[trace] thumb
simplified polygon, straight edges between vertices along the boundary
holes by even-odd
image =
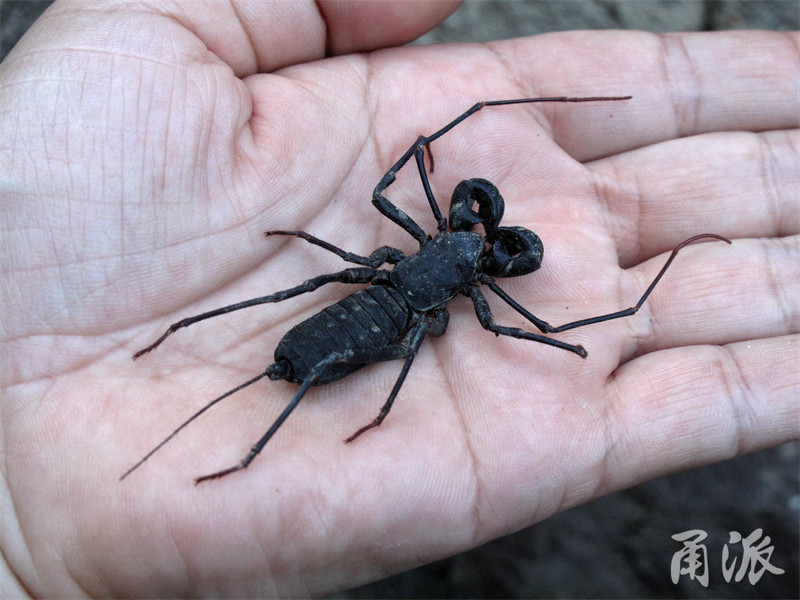
[[[330,54],[343,54],[405,44],[425,33],[440,23],[460,6],[462,0],[451,0],[432,2],[420,2],[416,0],[385,0],[362,3],[345,0],[325,0],[319,4],[328,27],[328,36],[327,47]]]

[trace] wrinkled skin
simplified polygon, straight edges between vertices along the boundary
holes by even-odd
[[[376,4],[357,12],[338,4],[226,3],[55,4],[0,66],[0,195],[2,211],[1,395],[2,593],[54,596],[322,595],[463,550],[613,490],[665,473],[733,457],[798,437],[798,76],[798,35],[752,32],[655,36],[637,32],[567,33],[476,45],[395,48],[443,20],[452,5]],[[687,246],[638,316],[561,333],[558,338],[587,347],[587,360],[555,348],[483,332],[467,299],[453,300],[448,334],[425,342],[392,412],[382,426],[346,446],[342,440],[375,417],[400,369],[400,362],[369,366],[343,381],[313,390],[247,471],[194,487],[192,478],[237,462],[297,390],[287,382],[260,382],[211,410],[120,484],[118,477],[198,406],[264,369],[278,340],[290,326],[352,290],[339,284],[282,304],[249,309],[184,329],[134,364],[130,356],[181,317],[295,285],[307,277],[344,268],[339,258],[298,240],[263,238],[264,229],[301,229],[361,254],[387,243],[412,251],[417,244],[370,206],[371,190],[385,171],[420,133],[431,133],[478,100],[557,95],[634,95],[627,103],[491,107],[436,141],[432,185],[445,210],[454,185],[463,178],[484,177],[497,185],[506,200],[505,224],[529,227],[545,241],[544,264],[538,273],[501,283],[514,298],[554,325],[632,305],[677,241],[709,230],[734,240]],[[435,227],[412,164],[385,193],[430,231]],[[525,327],[522,318],[489,294],[499,323]]]

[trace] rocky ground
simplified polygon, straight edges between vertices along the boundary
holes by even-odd
[[[795,598],[799,597],[800,541],[798,475],[800,444],[793,443],[719,464],[654,480],[559,514],[537,525],[465,553],[335,596],[339,598],[554,598],[567,597],[624,598]],[[449,20],[417,42],[482,41],[571,29],[643,29],[653,31],[695,31],[754,28],[795,31],[800,25],[800,5],[795,1],[638,0],[550,1],[468,1]],[[785,569],[783,576],[766,574],[757,584],[724,581],[720,556],[731,530],[747,535],[761,527],[774,545],[773,563]],[[675,586],[670,579],[670,560],[679,546],[670,536],[693,528],[707,531],[711,581],[708,588],[684,577]],[[0,60],[49,2],[0,0]]]

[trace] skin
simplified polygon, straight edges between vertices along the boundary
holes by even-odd
[[[657,476],[766,448],[798,437],[798,225],[798,35],[747,32],[655,35],[636,32],[566,33],[477,45],[394,48],[437,24],[454,6],[375,3],[354,11],[346,4],[240,2],[205,6],[167,3],[53,5],[0,66],[1,362],[2,596],[299,596],[328,594],[475,546],[600,495]],[[416,243],[370,206],[372,187],[419,133],[432,133],[478,100],[559,95],[633,95],[629,102],[487,108],[434,143],[432,186],[444,209],[458,180],[478,176],[494,181],[507,201],[504,223],[534,229],[546,244],[543,268],[532,276],[500,282],[509,294],[553,325],[626,307],[635,302],[676,243],[709,230],[734,240],[687,246],[637,316],[566,332],[557,337],[587,347],[587,360],[542,344],[496,337],[482,330],[467,299],[453,300],[448,334],[425,342],[393,410],[381,427],[346,445],[341,441],[376,415],[399,372],[400,362],[370,366],[340,382],[312,390],[247,471],[194,487],[192,478],[236,463],[292,397],[296,385],[262,381],[211,410],[120,484],[118,477],[199,406],[264,369],[286,329],[354,289],[338,284],[286,303],[249,309],[184,329],[134,364],[130,357],[179,318],[295,285],[308,277],[347,266],[334,256],[300,241],[262,237],[266,229],[301,229],[362,255],[387,242],[413,253]],[[435,229],[412,164],[386,193],[431,233]],[[533,329],[488,292],[498,322]]]

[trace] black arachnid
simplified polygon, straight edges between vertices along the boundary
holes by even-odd
[[[497,285],[495,278],[527,275],[540,268],[544,245],[536,234],[520,226],[500,226],[505,204],[495,185],[481,178],[461,181],[453,192],[448,218],[444,219],[432,192],[425,164],[425,149],[433,170],[429,144],[484,107],[539,102],[577,102],[629,100],[631,96],[617,97],[556,97],[503,100],[478,103],[430,136],[420,136],[382,178],[373,192],[373,205],[385,216],[409,233],[420,245],[418,252],[407,256],[395,247],[383,246],[367,257],[348,252],[302,231],[267,231],[266,235],[296,236],[359,266],[315,277],[293,288],[230,305],[176,322],[155,342],[134,354],[134,359],[158,347],[172,332],[197,322],[251,306],[283,301],[332,282],[368,285],[291,328],[276,347],[273,363],[262,373],[223,394],[198,411],[121,476],[123,480],[194,419],[225,398],[265,377],[301,384],[299,390],[265,434],[252,447],[240,464],[196,479],[195,483],[221,477],[246,468],[288,417],[312,385],[323,385],[340,379],[368,364],[403,358],[404,363],[395,384],[377,417],[345,440],[349,443],[366,431],[381,424],[389,412],[425,335],[442,336],[448,324],[447,302],[460,293],[471,299],[482,327],[495,334],[544,343],[586,357],[584,348],[517,328],[497,325],[479,285],[484,285],[546,335],[632,315],[641,307],[682,247],[700,238],[713,238],[731,243],[720,235],[705,233],[689,238],[676,246],[663,267],[635,305],[620,311],[580,320],[554,327],[530,313]],[[416,162],[425,194],[438,227],[433,238],[382,194],[413,155]],[[394,266],[391,270],[378,268],[387,263]],[[485,234],[472,231],[479,224]]]

